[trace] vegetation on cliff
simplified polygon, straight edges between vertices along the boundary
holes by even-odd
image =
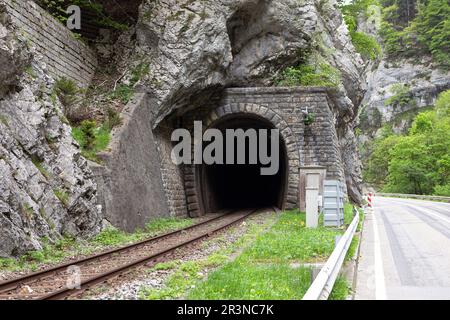
[[[381,47],[376,38],[371,35],[358,31],[358,18],[362,18],[366,20],[375,13],[372,9],[371,11],[372,6],[378,6],[378,0],[353,0],[351,3],[340,6],[342,12],[350,34],[352,42],[357,52],[360,53],[363,58],[367,60],[376,60],[381,56],[382,52]]]
[[[416,57],[421,54],[431,54],[435,62],[444,69],[450,68],[450,3],[446,0],[380,0],[383,7],[383,21],[381,27],[380,33],[384,41],[385,52],[392,58],[402,58]]]
[[[450,89],[440,95],[433,110],[423,112],[417,115],[407,135],[396,135],[386,126],[381,136],[374,142],[374,149],[365,166],[364,175],[365,181],[372,184],[382,191],[397,193],[428,194],[450,196]]]

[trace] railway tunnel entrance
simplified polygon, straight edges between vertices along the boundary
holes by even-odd
[[[245,140],[245,164],[237,163],[238,144],[234,140],[234,154],[229,159],[234,157],[234,164],[228,164],[225,160],[223,164],[201,165],[197,166],[196,172],[203,213],[216,212],[223,210],[228,210],[271,207],[283,208],[285,202],[288,176],[287,171],[287,158],[285,144],[280,134],[277,148],[276,143],[272,146],[279,151],[272,154],[271,129],[275,129],[274,125],[267,120],[254,115],[244,114],[235,114],[221,119],[209,128],[221,130],[225,145],[231,142],[226,133],[227,129],[237,130],[242,129],[245,133],[254,128],[256,134],[256,146],[255,141],[248,137]],[[261,140],[267,144],[267,149],[263,151],[274,161],[278,161],[278,169],[274,175],[261,175],[261,169],[270,166],[262,162],[258,155],[256,163],[250,161],[250,152],[256,150],[260,156],[261,139],[258,132],[265,129],[269,138]],[[227,151],[224,147],[223,154],[223,159],[227,159]],[[204,142],[203,149],[209,144]]]

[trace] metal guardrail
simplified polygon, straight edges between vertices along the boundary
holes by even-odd
[[[407,194],[387,193],[375,193],[376,196],[387,197],[406,198],[414,199],[427,200],[431,200],[449,202],[450,204],[450,197],[438,196],[421,195]]]
[[[336,247],[331,255],[304,296],[302,300],[327,300],[332,290],[346,256],[359,222],[359,213],[356,213],[352,222],[344,234],[339,241]]]

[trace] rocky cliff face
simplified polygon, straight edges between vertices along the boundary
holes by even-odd
[[[367,67],[366,76],[368,87],[360,108],[359,120],[362,133],[359,138],[359,143],[365,143],[372,140],[377,134],[384,124],[388,124],[393,128],[394,132],[403,133],[408,129],[414,116],[422,109],[433,105],[439,93],[450,88],[450,73],[440,69],[433,64],[431,57],[427,56],[420,56],[409,59],[399,59],[393,60],[383,55],[381,61],[370,62]],[[382,40],[379,34],[382,19],[380,6],[373,5],[369,7],[370,12],[368,20],[365,14],[358,17],[358,30],[373,36],[382,44]],[[403,88],[403,103],[396,103],[395,95],[399,96],[398,88]]]
[[[65,123],[61,105],[53,93],[54,80],[49,77],[44,65],[40,61],[27,47],[24,41],[18,40],[18,36],[13,29],[4,10],[0,6],[0,182],[0,257],[16,256],[29,250],[40,249],[44,240],[55,241],[63,235],[80,236],[89,236],[99,231],[102,219],[96,204],[96,189],[86,160],[81,157],[77,146],[71,136],[71,127]]]
[[[365,85],[362,59],[355,52],[348,35],[347,29],[334,0],[326,1],[305,0],[300,2],[296,0],[238,0],[216,1],[145,1],[140,9],[140,18],[136,29],[137,39],[136,52],[131,60],[141,63],[145,60],[150,66],[150,73],[142,84],[156,98],[157,104],[153,109],[154,127],[167,116],[174,113],[181,114],[193,108],[201,106],[202,102],[218,94],[223,88],[231,86],[271,86],[280,71],[299,62],[306,53],[319,56],[339,70],[342,76],[342,83],[333,96],[335,103],[336,124],[340,137],[342,155],[345,161],[349,195],[358,203],[360,199],[360,163],[357,156],[356,141],[353,131],[357,108],[364,95]]]
[[[361,120],[364,134],[361,138],[362,141],[366,141],[376,135],[378,131],[385,123],[389,123],[393,128],[395,132],[401,133],[408,129],[414,116],[423,108],[432,106],[440,92],[444,91],[450,88],[450,73],[441,70],[433,65],[429,57],[424,57],[417,61],[409,61],[405,60],[391,61],[385,58],[380,63],[378,67],[373,71],[369,72],[368,77],[369,87],[362,105],[361,112]],[[400,86],[404,86],[404,103],[391,103],[393,97],[397,95],[395,88]]]

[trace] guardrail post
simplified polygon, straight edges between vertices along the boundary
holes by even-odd
[[[350,225],[336,246],[336,247],[308,290],[304,295],[303,300],[323,300],[327,299],[333,288],[335,282],[339,274],[342,264],[344,263],[345,257],[352,241],[359,222],[359,214],[356,214]]]

